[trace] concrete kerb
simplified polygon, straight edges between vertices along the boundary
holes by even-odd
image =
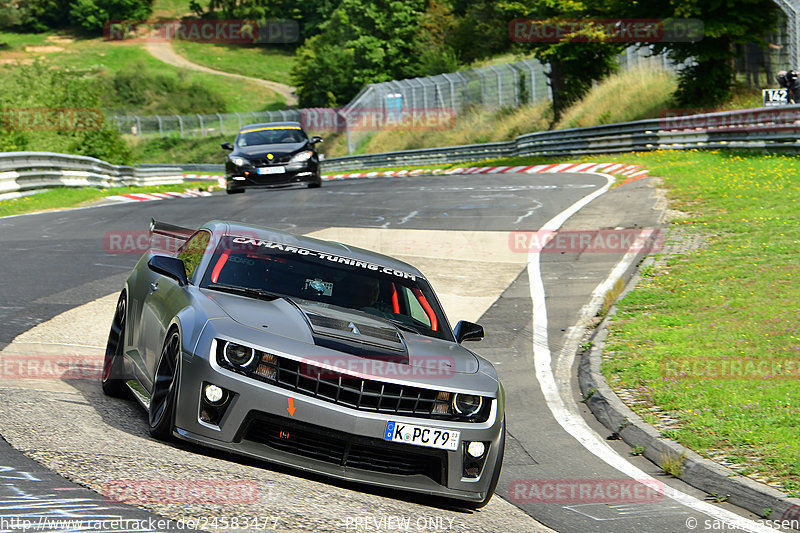
[[[673,461],[682,458],[680,479],[692,486],[711,494],[716,494],[726,498],[731,503],[754,513],[761,517],[775,520],[791,515],[790,510],[800,507],[800,498],[791,498],[782,492],[737,473],[730,469],[703,457],[670,439],[663,437],[657,429],[645,421],[622,401],[607,383],[601,371],[602,357],[608,332],[607,326],[615,314],[617,305],[613,305],[605,317],[589,335],[592,348],[579,354],[578,379],[580,390],[586,404],[601,423],[632,447],[643,447],[642,455],[658,466],[663,467],[666,461]],[[620,298],[635,287],[641,278],[638,269],[627,284]],[[652,262],[652,258],[646,258],[642,265]],[[771,510],[766,517],[766,510]]]

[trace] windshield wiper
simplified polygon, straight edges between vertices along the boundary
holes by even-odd
[[[215,283],[209,283],[205,288],[250,296],[255,296],[270,301],[280,298],[284,298],[284,296],[261,289],[223,284]]]

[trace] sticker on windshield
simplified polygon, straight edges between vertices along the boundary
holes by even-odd
[[[238,244],[245,244],[294,253],[300,255],[309,256],[327,260],[336,263],[375,271],[396,276],[400,278],[409,279],[415,282],[417,275],[411,273],[365,261],[356,259],[298,247],[282,243],[244,237],[233,237],[232,242]]]
[[[331,296],[333,292],[333,283],[323,281],[319,279],[306,279],[304,289],[307,290],[311,289],[317,291],[319,295]]]

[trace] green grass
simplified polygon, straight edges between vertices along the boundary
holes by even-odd
[[[200,138],[182,139],[177,137],[155,138],[140,139],[135,137],[130,138],[129,142],[132,148],[132,156],[133,164],[148,163],[154,164],[159,163],[177,164],[188,163],[202,163],[223,164],[226,156],[229,152],[224,150],[219,146],[222,142],[234,140],[232,135]]]
[[[259,45],[246,45],[215,43],[204,43],[185,41],[173,41],[173,47],[175,51],[190,61],[213,69],[277,82],[290,85],[289,73],[294,63],[294,52],[289,49],[270,47]]]
[[[649,118],[658,118],[663,110],[676,107],[672,101],[677,85],[677,81],[674,75],[662,69],[638,68],[624,71],[608,77],[591,90],[587,96],[567,110],[554,128],[559,129],[625,122]]]
[[[615,156],[614,161],[642,164],[654,175],[664,177],[673,207],[690,214],[673,222],[673,227],[706,240],[704,249],[665,257],[661,265],[648,270],[637,288],[621,301],[610,329],[603,372],[614,387],[637,391],[640,410],[654,405],[681,424],[667,432],[669,437],[706,456],[725,457],[750,472],[780,483],[792,496],[800,496],[800,441],[797,437],[800,405],[796,373],[793,379],[765,378],[758,374],[737,373],[729,379],[712,379],[689,371],[678,377],[665,372],[666,365],[677,360],[691,362],[719,361],[723,359],[792,362],[800,367],[800,327],[797,320],[800,297],[800,264],[797,259],[800,242],[800,160],[789,157],[689,151]]]
[[[660,419],[647,409],[654,406],[680,424],[662,434],[711,459],[726,459],[740,475],[755,475],[780,485],[789,495],[800,498],[800,394],[797,387],[797,372],[777,379],[760,375],[737,374],[721,380],[687,374],[675,378],[665,372],[667,362],[701,362],[728,359],[761,362],[793,363],[800,370],[800,263],[797,258],[800,239],[800,159],[776,155],[694,150],[605,155],[582,158],[513,157],[451,166],[528,165],[563,162],[613,162],[643,165],[654,176],[663,177],[672,208],[687,214],[671,223],[672,228],[705,241],[705,246],[696,251],[659,256],[659,264],[642,269],[643,280],[618,303],[605,350],[604,374],[613,388],[635,392],[638,403],[631,406],[648,422],[657,426]]]
[[[7,59],[26,61],[38,60],[48,66],[114,73],[124,69],[128,65],[140,65],[145,69],[176,77],[183,75],[187,81],[194,81],[223,96],[226,102],[227,112],[259,111],[281,109],[285,107],[285,99],[273,91],[254,82],[195,71],[186,71],[159,61],[143,48],[142,43],[128,42],[108,42],[98,38],[86,39],[58,33],[36,34],[22,34],[0,31],[0,43],[7,43],[6,47],[0,48],[0,61]],[[24,50],[28,46],[46,46],[58,46],[63,50],[50,52],[33,52]],[[129,110],[132,114],[138,110]],[[54,38],[60,40],[48,40]]]
[[[170,192],[181,192],[187,190],[187,185],[162,185],[158,186],[134,187],[119,187],[106,189],[89,187],[75,188],[55,188],[32,195],[19,198],[0,201],[0,217],[25,213],[84,206],[92,203],[106,196],[133,193]]]
[[[155,0],[153,3],[153,18],[176,18],[191,13],[190,4],[190,0]]]

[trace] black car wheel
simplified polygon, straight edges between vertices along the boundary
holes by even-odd
[[[150,399],[149,412],[149,430],[152,437],[162,440],[168,440],[172,435],[175,407],[177,398],[179,377],[179,368],[181,352],[181,343],[179,331],[173,327],[167,335],[154,378],[153,391]]]
[[[229,194],[234,194],[243,193],[245,192],[244,189],[226,189],[226,193]]]
[[[322,186],[321,181],[315,181],[317,182],[312,182],[308,183],[308,188],[318,188]]]
[[[125,396],[127,391],[124,379],[119,378],[123,373],[123,354],[125,339],[126,313],[126,295],[123,290],[118,300],[107,342],[101,383],[103,391],[106,395],[120,397]]]

